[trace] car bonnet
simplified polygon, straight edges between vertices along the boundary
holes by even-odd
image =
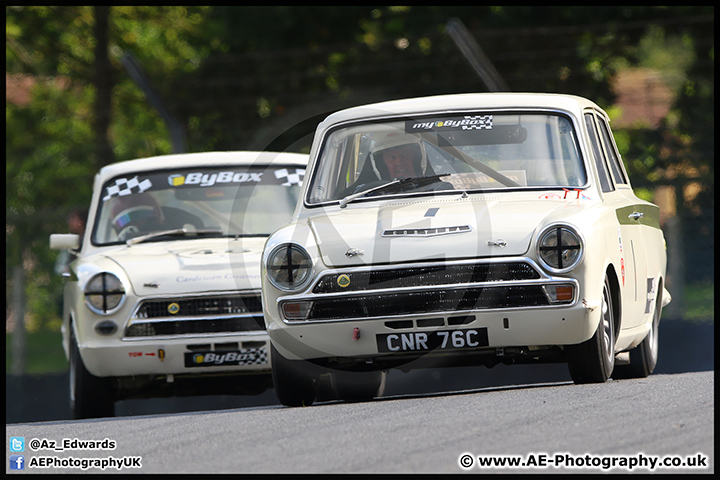
[[[114,249],[103,254],[118,264],[125,272],[131,281],[133,290],[138,296],[187,294],[207,292],[217,292],[239,290],[256,290],[261,288],[260,264],[262,248],[267,238],[242,238],[235,240],[224,238],[192,241],[186,241],[147,243]]]
[[[321,253],[323,263],[330,267],[486,257],[523,255],[528,252],[534,234],[552,212],[570,206],[575,212],[579,202],[550,197],[541,199],[534,193],[532,201],[526,194],[517,199],[488,195],[459,198],[362,203],[341,210],[325,211],[310,216],[309,223]]]

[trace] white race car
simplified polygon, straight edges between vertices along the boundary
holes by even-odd
[[[290,224],[271,235],[263,253],[263,309],[271,342],[274,389],[284,405],[310,405],[327,377],[338,399],[363,399],[380,395],[387,369],[566,361],[574,382],[604,382],[610,377],[642,377],[652,373],[658,354],[658,324],[662,307],[671,300],[665,286],[666,252],[657,206],[635,196],[611,132],[607,114],[592,102],[575,96],[548,94],[465,94],[400,100],[352,108],[331,115],[317,127],[301,205]]]
[[[75,257],[65,272],[63,343],[70,365],[70,396],[75,418],[113,416],[115,400],[136,397],[217,394],[257,394],[271,387],[268,337],[263,323],[260,294],[261,252],[267,237],[289,220],[296,206],[309,156],[295,153],[251,152],[212,152],[161,156],[118,163],[104,167],[96,176],[85,235],[59,234],[50,236],[50,248],[70,251]]]

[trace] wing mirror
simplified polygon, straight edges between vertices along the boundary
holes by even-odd
[[[79,248],[80,240],[80,236],[76,234],[51,234],[50,237],[50,248],[56,250],[75,250]]]

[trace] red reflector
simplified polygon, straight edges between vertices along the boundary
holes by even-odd
[[[353,331],[353,335],[352,340],[354,341],[358,341],[360,337],[360,331],[358,327],[354,327]]]

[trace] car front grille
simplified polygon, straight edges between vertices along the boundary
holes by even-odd
[[[226,296],[167,299],[155,299],[142,302],[125,331],[125,338],[168,336],[245,332],[260,332],[265,330],[260,295]]]
[[[548,280],[531,261],[523,258],[510,260],[438,263],[433,264],[339,270],[322,276],[311,289],[311,294],[280,300],[279,305],[283,316],[290,312],[296,316],[284,318],[288,323],[353,319],[385,318],[396,316],[470,312],[479,310],[545,307],[554,305],[543,287]]]
[[[522,285],[512,286],[505,285],[492,287],[475,287],[456,289],[441,289],[426,291],[380,293],[356,296],[323,298],[313,300],[307,321],[333,320],[348,318],[361,318],[386,317],[400,315],[466,311],[469,310],[548,306],[549,302],[540,285]]]
[[[135,318],[141,319],[183,317],[193,317],[258,313],[262,311],[260,296],[223,296],[221,297],[202,297],[186,299],[169,299],[146,301],[142,303],[136,313]]]
[[[451,265],[438,265],[346,273],[338,273],[327,275],[321,278],[313,289],[313,293],[318,294],[393,288],[424,287],[439,285],[479,283],[501,281],[518,281],[539,279],[540,275],[534,267],[525,261],[512,262],[486,263]]]

